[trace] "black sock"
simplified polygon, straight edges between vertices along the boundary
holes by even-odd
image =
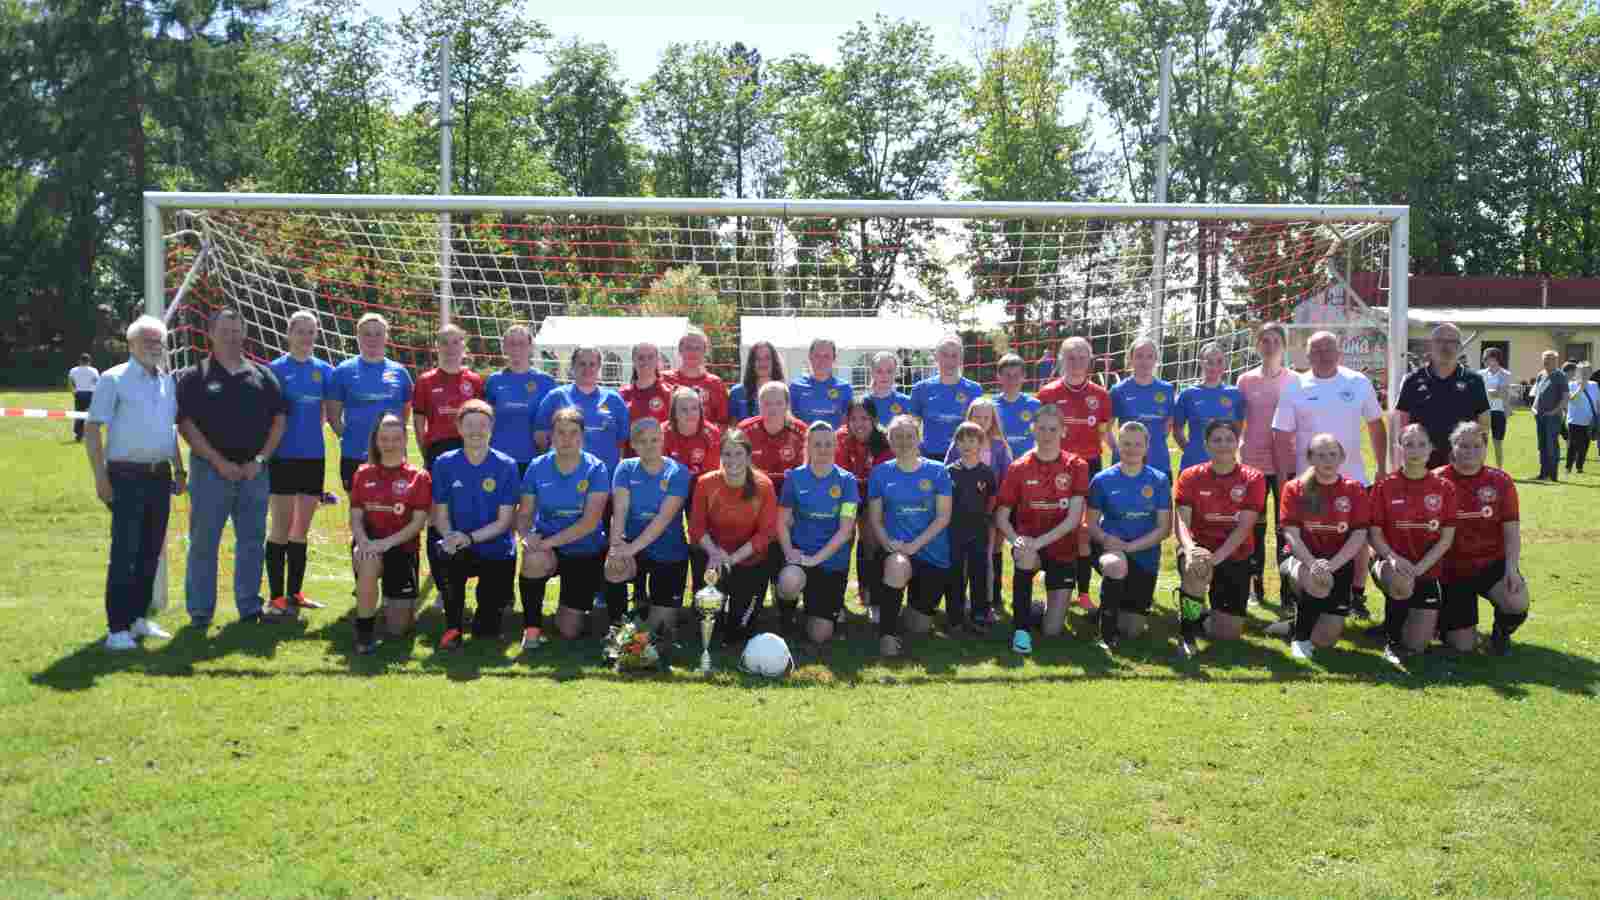
[[[1018,569],[1013,572],[1013,624],[1015,630],[1028,631],[1032,625],[1032,584],[1036,571]]]
[[[519,582],[523,613],[524,628],[542,628],[542,612],[545,589],[548,579],[537,579],[525,577],[520,577]]]
[[[288,544],[267,541],[265,547],[265,564],[269,586],[270,600],[286,596],[284,588],[285,563]]]
[[[1384,627],[1388,643],[1398,647],[1403,643],[1405,622],[1409,611],[1408,603],[1385,597],[1385,616]]]
[[[376,619],[376,611],[370,615],[363,615],[358,612],[355,622],[355,628],[358,640],[364,643],[370,642],[373,638]]]
[[[1102,640],[1113,640],[1117,637],[1119,612],[1125,588],[1125,579],[1102,578],[1101,605],[1099,615],[1100,632]]]
[[[459,585],[442,569],[435,571],[435,580],[443,602],[447,629],[462,630],[464,622],[465,597],[466,585],[464,579]]]
[[[1493,627],[1494,633],[1507,637],[1511,636],[1528,618],[1528,613],[1524,611],[1519,613],[1506,613],[1496,608],[1494,615],[1494,623]]]
[[[1353,608],[1366,608],[1366,597],[1364,588],[1353,588],[1351,598],[1351,604]]]
[[[1092,569],[1091,561],[1087,555],[1080,555],[1075,562],[1075,574],[1078,593],[1085,594],[1089,592]]]
[[[1303,596],[1297,599],[1293,633],[1295,641],[1309,641],[1320,612],[1316,610],[1308,610],[1308,604]]]
[[[287,555],[287,584],[285,596],[293,597],[302,592],[307,563],[307,544],[303,542],[291,542],[286,545]]]
[[[997,551],[991,555],[991,569],[990,573],[991,591],[989,598],[982,607],[986,611],[991,610],[997,605],[1003,606],[1002,579],[1004,558],[1002,553]]]
[[[904,589],[897,590],[885,587],[879,598],[879,636],[898,636],[899,617],[904,593]]]
[[[627,584],[608,584],[605,590],[606,596],[606,608],[611,625],[621,624],[628,612],[628,601]]]

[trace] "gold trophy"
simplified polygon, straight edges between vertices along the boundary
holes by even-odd
[[[701,616],[702,653],[699,671],[708,676],[712,670],[710,649],[716,617],[721,610],[725,600],[725,595],[715,587],[720,577],[720,568],[708,568],[704,575],[706,585],[694,595],[695,606]]]

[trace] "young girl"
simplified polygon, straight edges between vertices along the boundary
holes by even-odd
[[[1399,437],[1403,466],[1375,484],[1370,491],[1371,524],[1368,536],[1375,555],[1371,574],[1386,597],[1385,621],[1387,644],[1383,655],[1391,664],[1400,665],[1405,654],[1421,652],[1436,632],[1442,602],[1441,563],[1453,544],[1458,516],[1456,487],[1449,479],[1429,471],[1426,465],[1432,452],[1431,440],[1421,423],[1410,423]]]
[[[989,595],[989,568],[996,544],[992,519],[999,482],[990,463],[982,457],[987,449],[992,457],[1002,455],[993,451],[1006,446],[1004,441],[993,440],[979,423],[972,420],[969,408],[969,419],[957,427],[952,449],[957,460],[946,464],[952,485],[952,517],[949,529],[953,566],[947,613],[947,628],[953,634],[964,629],[980,633],[987,622],[991,601]],[[970,622],[965,614],[969,608],[971,612]]]
[[[1187,659],[1196,655],[1196,640],[1202,633],[1214,640],[1235,640],[1240,637],[1248,606],[1251,555],[1255,522],[1265,510],[1266,494],[1265,480],[1259,471],[1238,462],[1240,425],[1230,419],[1212,419],[1202,435],[1211,461],[1184,468],[1175,485],[1176,529],[1180,551],[1180,655]]]
[[[380,590],[388,634],[401,635],[409,631],[414,621],[418,598],[419,548],[418,536],[426,525],[433,488],[429,474],[406,462],[406,423],[394,413],[384,413],[372,435],[367,462],[357,469],[352,479],[350,527],[357,580],[356,654],[371,654],[379,642],[374,633]]]
[[[665,423],[669,418],[673,389],[660,379],[660,351],[654,343],[646,341],[635,344],[631,352],[633,374],[630,384],[621,388],[619,393],[628,408],[630,424],[647,417]],[[623,450],[624,459],[635,454],[630,445],[625,444]]]

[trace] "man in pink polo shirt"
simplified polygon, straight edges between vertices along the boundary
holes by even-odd
[[[1279,459],[1271,428],[1281,390],[1295,375],[1283,366],[1287,332],[1282,324],[1270,322],[1261,326],[1256,337],[1256,346],[1262,364],[1242,373],[1235,384],[1245,397],[1245,430],[1241,451],[1241,462],[1263,472],[1272,501],[1275,547],[1282,548],[1284,543],[1278,523],[1280,487],[1288,480],[1294,477],[1298,468],[1292,454],[1287,458]],[[1251,602],[1258,604],[1265,602],[1263,577],[1265,557],[1266,516],[1261,515],[1254,526],[1254,547],[1251,554]],[[1283,615],[1292,618],[1293,609],[1285,605]],[[1284,597],[1284,604],[1292,604],[1294,600]]]

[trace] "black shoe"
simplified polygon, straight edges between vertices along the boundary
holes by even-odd
[[[1252,577],[1249,604],[1258,606],[1265,604],[1264,586],[1263,579],[1259,576]]]
[[[1510,636],[1497,631],[1491,631],[1487,646],[1487,651],[1489,655],[1500,657],[1508,656],[1510,652]]]
[[[366,641],[358,639],[355,644],[354,649],[355,655],[362,656],[372,655],[376,650],[378,646],[382,644],[382,640],[374,638]]]
[[[1113,652],[1117,650],[1119,646],[1121,638],[1120,631],[1113,629],[1108,632],[1103,632],[1097,641],[1097,646],[1102,650],[1108,652]]]
[[[260,624],[267,620],[259,611],[248,615],[241,616],[239,621],[243,624]]]
[[[1363,595],[1355,595],[1352,600],[1351,607],[1351,615],[1358,618],[1370,620],[1373,618],[1372,613]]]

